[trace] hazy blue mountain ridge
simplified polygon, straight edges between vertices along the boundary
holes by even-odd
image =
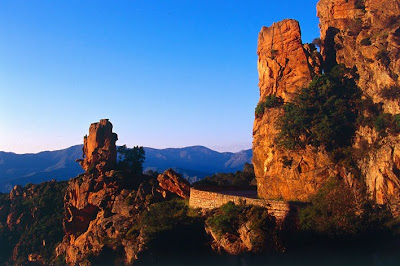
[[[82,145],[76,145],[66,149],[53,151],[46,151],[34,154],[17,154],[10,152],[0,152],[0,192],[8,192],[16,184],[24,185],[28,183],[38,183],[54,179],[59,181],[66,180],[83,172],[79,164],[74,161],[82,157]],[[144,170],[152,170],[161,172],[168,168],[172,168],[183,175],[191,181],[195,181],[217,172],[234,172],[238,170],[242,170],[244,163],[251,162],[252,154],[252,150],[245,150],[237,153],[225,152],[221,153],[202,146],[191,146],[193,147],[177,148],[157,149],[145,147],[146,159],[144,165]]]

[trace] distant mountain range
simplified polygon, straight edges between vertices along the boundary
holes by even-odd
[[[54,179],[59,181],[66,180],[83,172],[79,164],[74,161],[82,156],[82,145],[77,145],[62,150],[50,151],[46,151],[34,154],[17,154],[10,152],[0,152],[0,192],[8,192],[16,184],[24,185],[28,183],[38,183]],[[242,170],[243,166],[246,162],[251,163],[252,151],[251,149],[235,153],[227,152],[221,153],[202,146],[191,146],[193,147],[158,149],[144,147],[146,158],[144,165],[144,171],[151,170],[161,172],[168,168],[172,168],[176,171],[182,174],[190,181],[195,181],[217,172],[234,172],[238,170]]]

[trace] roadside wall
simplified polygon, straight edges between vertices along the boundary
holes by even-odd
[[[297,214],[297,210],[302,204],[298,203],[294,203],[285,201],[275,200],[270,200],[250,198],[242,196],[238,196],[226,194],[222,192],[218,192],[204,191],[191,188],[190,193],[189,206],[193,208],[212,209],[217,208],[231,201],[237,204],[243,201],[247,204],[254,205],[262,207],[267,208],[270,214],[275,216],[278,221],[282,221],[289,218],[294,218]]]

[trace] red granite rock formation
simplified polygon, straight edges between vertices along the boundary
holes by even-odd
[[[172,169],[171,168],[166,170],[163,174],[159,174],[157,178],[159,185],[163,190],[168,191],[181,197],[185,199],[188,199],[190,195],[190,186],[189,182],[185,179],[181,177],[181,175],[177,173]]]
[[[96,168],[100,172],[108,171],[115,168],[116,162],[116,157],[117,155],[116,144],[115,144],[118,139],[117,134],[112,132],[113,125],[107,119],[103,119],[99,121],[101,122],[91,124],[89,130],[89,135],[85,136],[84,139],[83,155],[84,159],[78,160],[82,168],[86,171]]]

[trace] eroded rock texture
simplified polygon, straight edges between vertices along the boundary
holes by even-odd
[[[158,175],[157,179],[159,183],[159,186],[162,190],[163,196],[164,194],[165,196],[167,191],[171,193],[175,194],[185,199],[189,199],[190,193],[190,186],[189,182],[171,168],[164,171],[164,173]]]
[[[335,64],[342,64],[357,71],[359,78],[356,83],[362,91],[364,99],[368,97],[381,106],[383,112],[395,115],[400,113],[399,97],[400,93],[399,75],[400,67],[400,0],[320,0],[317,6],[317,12],[320,19],[321,37],[321,50],[322,58],[308,46],[301,44],[300,31],[297,23],[291,20],[284,20],[260,31],[258,46],[258,63],[260,94],[260,102],[266,95],[275,94],[282,97],[286,102],[291,100],[294,94],[303,86],[307,86],[314,74],[320,73],[320,65],[324,66],[325,71],[329,71]],[[309,148],[299,151],[285,151],[278,148],[274,142],[277,132],[275,123],[282,111],[279,107],[266,110],[262,117],[256,117],[253,130],[253,161],[258,184],[259,195],[266,198],[281,198],[291,200],[304,200],[311,196],[328,177],[339,174],[350,184],[354,184],[354,178],[347,170],[334,165],[324,151]],[[400,137],[396,135],[379,136],[373,126],[359,126],[352,147],[364,153],[357,161],[371,198],[380,204],[388,203],[394,213],[399,214],[400,190]]]
[[[81,166],[85,169],[85,173],[69,181],[64,200],[65,217],[63,221],[63,225],[65,234],[62,242],[56,249],[57,256],[65,256],[66,263],[71,265],[82,264],[88,264],[90,256],[101,256],[105,249],[112,250],[120,256],[125,258],[125,263],[130,263],[137,258],[137,254],[143,249],[144,241],[140,234],[136,236],[128,236],[127,231],[134,226],[138,217],[148,204],[145,200],[146,195],[156,192],[148,182],[144,182],[135,190],[127,188],[125,177],[113,170],[116,164],[116,145],[117,135],[112,132],[112,125],[108,120],[104,119],[97,123],[90,124],[89,135],[84,137],[84,159],[80,161]]]
[[[85,159],[80,163],[87,172],[70,180],[65,195],[64,202],[65,216],[63,220],[64,236],[62,243],[56,248],[57,257],[65,257],[65,262],[70,265],[97,265],[95,261],[113,264],[116,258],[119,264],[131,264],[146,247],[147,239],[143,229],[139,226],[142,215],[149,208],[150,204],[164,200],[162,196],[176,194],[184,198],[188,197],[188,183],[182,180],[180,176],[172,170],[168,170],[158,178],[160,185],[150,177],[141,175],[133,176],[123,169],[115,170],[116,162],[116,145],[117,135],[112,132],[112,124],[105,119],[90,126],[89,135],[84,139],[85,143],[84,148]],[[96,258],[94,262],[89,258]],[[13,195],[18,193],[17,188]]]
[[[318,15],[320,19],[321,39],[324,45],[322,51],[327,64],[340,63],[349,68],[355,68],[359,75],[358,85],[365,96],[371,97],[374,103],[380,103],[384,112],[395,115],[400,113],[400,83],[399,79],[400,71],[400,0],[384,0],[380,1],[368,0],[363,1],[347,0],[320,0],[317,6]],[[355,148],[361,147],[364,143],[368,143],[367,156],[361,159],[358,163],[366,182],[368,191],[373,199],[380,204],[389,203],[394,213],[399,213],[398,205],[400,201],[400,154],[400,137],[391,135],[384,138],[379,138],[374,128],[360,127],[357,132],[357,136],[354,144]]]
[[[277,133],[276,122],[282,112],[280,108],[265,109],[264,115],[255,119],[253,130],[253,161],[259,196],[270,199],[282,198],[286,200],[305,200],[318,189],[320,184],[335,170],[324,151],[316,152],[311,148],[298,152],[291,152],[277,147],[275,140]],[[274,24],[270,27],[263,27],[259,35],[258,46],[258,64],[260,95],[260,101],[264,100],[267,95],[281,96],[287,103],[303,87],[308,85],[314,75],[321,73],[321,57],[317,50],[307,44],[302,44],[299,23],[294,20],[285,20]]]
[[[118,139],[117,134],[112,132],[113,125],[107,119],[103,119],[99,121],[101,122],[91,124],[89,130],[89,135],[85,136],[84,139],[83,155],[84,159],[78,160],[83,169],[87,171],[92,168],[96,167],[99,172],[108,171],[115,167],[116,161],[117,152],[115,143]]]

